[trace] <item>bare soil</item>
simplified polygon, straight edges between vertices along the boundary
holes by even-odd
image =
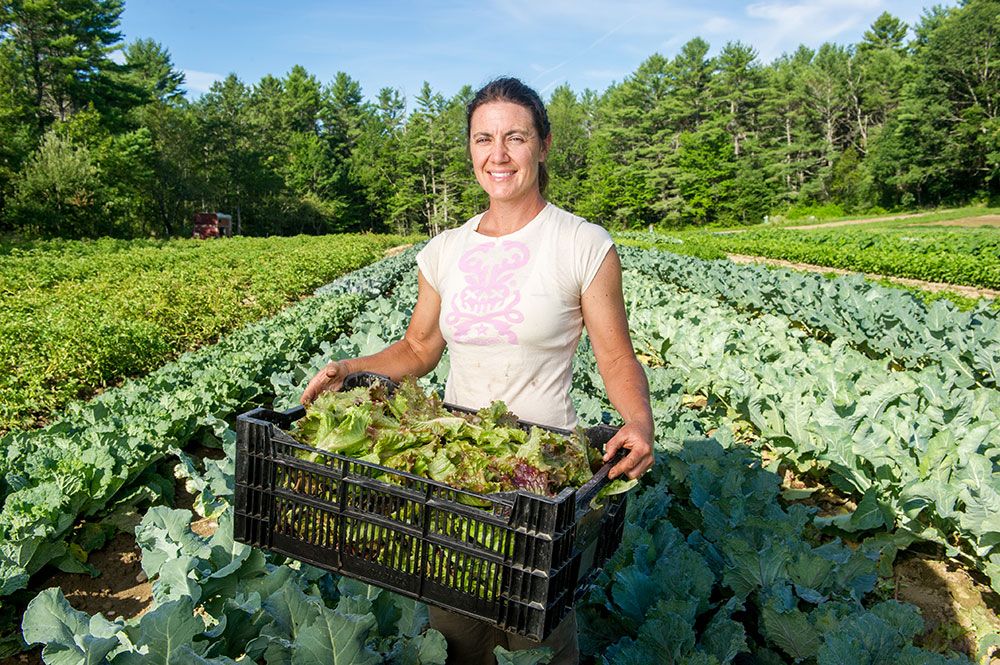
[[[73,608],[91,615],[100,613],[110,619],[120,618],[129,619],[143,615],[152,605],[152,587],[141,567],[141,551],[136,544],[134,533],[123,530],[101,549],[90,553],[87,562],[99,572],[99,576],[52,571],[47,577],[43,573],[32,585],[38,592],[51,587],[59,587]],[[27,652],[0,660],[0,665],[43,665],[40,647]],[[182,480],[175,483],[175,507],[193,510],[194,495],[187,493]],[[192,521],[192,531],[203,537],[211,536],[218,526],[216,521],[202,518]],[[217,456],[219,452],[201,448],[199,452]],[[140,518],[137,514],[133,523],[138,524]]]
[[[970,228],[987,227],[1000,228],[1000,215],[983,215],[983,216],[964,218],[960,219],[908,224],[909,227],[934,226],[963,227]]]
[[[880,279],[933,292],[948,291],[972,298],[1000,298],[1000,291],[984,288],[935,282],[865,273],[864,276],[871,279]],[[735,254],[727,254],[728,259],[736,263],[757,263],[811,272],[830,273],[841,275],[854,274],[860,274],[855,271],[836,268],[763,257]]]
[[[847,220],[815,224],[788,226],[780,227],[786,229],[812,229],[859,225],[864,224],[914,218],[924,216],[928,213],[907,213],[909,214],[890,215],[871,218]],[[948,212],[947,210],[940,212]]]
[[[410,243],[397,246],[387,249],[383,253],[383,257],[388,257],[395,256],[403,252],[414,245]]]
[[[898,555],[893,567],[892,594],[896,600],[914,605],[919,609],[924,622],[924,631],[914,640],[918,646],[939,653],[955,652],[964,654],[974,661],[980,640],[994,632],[1000,632],[1000,596],[985,583],[976,579],[964,568],[955,562],[914,551],[905,551]],[[783,471],[782,486],[786,492],[809,492],[807,497],[792,500],[816,507],[820,516],[832,516],[853,511],[857,506],[833,489],[799,477],[787,468]],[[989,659],[984,662],[990,665],[1000,665],[1000,650],[995,650]]]
[[[952,563],[917,553],[903,553],[894,567],[895,599],[912,604],[920,609],[925,625],[925,632],[916,640],[917,644],[927,649],[939,652],[955,651],[969,655],[974,660],[980,639],[992,632],[1000,631],[1000,620],[997,615],[997,599],[995,594],[972,578],[966,570]],[[992,665],[1000,664],[1000,652],[995,651],[988,662]]]

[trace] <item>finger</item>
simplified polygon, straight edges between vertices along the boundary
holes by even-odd
[[[322,390],[323,384],[327,381],[323,376],[323,372],[321,372],[311,380],[307,386],[300,400],[304,406],[311,404]]]
[[[630,473],[640,462],[642,454],[637,451],[633,450],[613,467],[609,473],[609,478],[613,479],[623,474],[627,475],[630,478],[634,477]]]
[[[623,438],[615,434],[605,445],[605,450],[602,460],[606,462],[612,459],[623,445]]]

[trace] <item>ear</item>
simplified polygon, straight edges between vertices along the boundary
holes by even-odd
[[[552,137],[551,133],[542,141],[540,158],[540,162],[544,162],[551,147]]]

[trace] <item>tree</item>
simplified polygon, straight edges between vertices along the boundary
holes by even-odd
[[[370,203],[374,229],[383,230],[390,227],[392,219],[392,198],[401,185],[403,178],[401,163],[402,135],[405,124],[405,100],[397,89],[383,87],[379,92],[375,103],[363,117],[363,121],[355,148],[352,153],[351,168],[354,179],[363,186],[365,199]]]
[[[20,72],[18,84],[27,92],[38,128],[43,129],[54,120],[66,120],[73,112],[92,104],[109,118],[126,110],[138,102],[135,91],[114,78],[110,73],[122,71],[108,56],[122,41],[118,29],[124,0],[10,0],[2,5],[0,18],[4,39],[10,39],[13,58]]]
[[[202,171],[202,146],[199,141],[197,118],[190,106],[183,104],[169,104],[162,102],[155,102],[137,109],[138,123],[150,133],[153,153],[151,168],[152,185],[150,194],[152,198],[150,220],[156,220],[151,230],[154,234],[169,237],[177,235],[196,210],[200,192],[198,185]]]
[[[43,136],[42,143],[13,182],[14,194],[9,204],[8,215],[13,227],[33,235],[52,237],[90,237],[99,234],[100,210],[98,203],[99,178],[98,170],[88,148],[74,144],[69,138],[60,136],[52,129]]]
[[[268,160],[252,131],[249,90],[233,73],[223,80],[213,83],[208,93],[203,96],[192,106],[197,118],[200,153],[199,175],[200,205],[201,209],[214,209],[232,212],[241,231],[251,234],[263,234],[281,231],[280,203],[277,199],[281,189],[281,178],[266,165]]]
[[[546,164],[550,177],[547,198],[570,210],[574,210],[583,194],[583,181],[587,172],[588,110],[567,84],[555,88],[547,105],[547,109],[553,140]]]
[[[886,50],[890,50],[902,55],[906,50],[905,41],[908,30],[906,23],[886,12],[884,12],[878,16],[869,29],[863,34],[862,41],[858,46],[858,52]]]
[[[393,216],[406,230],[414,230],[414,224],[434,235],[463,221],[482,199],[474,180],[466,153],[465,114],[464,110],[473,93],[467,85],[448,101],[425,81],[416,99],[416,108],[407,122],[402,142],[404,160],[401,164],[407,174],[394,200]]]
[[[904,205],[966,200],[971,197],[996,195],[1000,189],[1000,76],[992,65],[1000,59],[1000,3],[995,0],[970,0],[961,7],[927,13],[915,29],[914,77],[906,85],[899,111],[886,123],[870,161],[884,198]]]
[[[151,39],[138,39],[127,45],[124,51],[127,70],[125,76],[134,86],[143,90],[149,99],[167,103],[176,103],[184,96],[182,87],[185,81],[185,75],[175,69],[169,53],[162,45]]]
[[[746,140],[758,131],[757,116],[763,96],[763,76],[758,63],[756,51],[752,47],[738,42],[729,42],[716,59],[716,75],[711,82],[711,97],[722,103],[725,120],[725,128],[731,139],[733,154],[738,159],[741,155],[741,147]]]

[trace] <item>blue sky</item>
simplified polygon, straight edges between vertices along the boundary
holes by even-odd
[[[754,47],[764,63],[803,44],[814,48],[826,41],[854,44],[879,14],[885,10],[913,25],[934,1],[904,0],[758,0],[750,3],[721,0],[616,0],[483,0],[471,3],[439,2],[356,2],[288,0],[126,0],[121,29],[126,40],[153,38],[168,49],[177,68],[185,71],[189,96],[199,96],[216,80],[233,71],[246,83],[255,83],[265,74],[283,75],[297,63],[326,83],[342,70],[360,82],[367,97],[373,97],[382,86],[395,87],[412,100],[426,79],[436,92],[451,96],[465,83],[475,87],[498,75],[518,75],[545,95],[564,81],[578,92],[588,87],[600,92],[633,72],[644,59],[657,52],[672,58],[686,41],[699,35],[710,43],[714,54],[728,41],[741,41]]]

